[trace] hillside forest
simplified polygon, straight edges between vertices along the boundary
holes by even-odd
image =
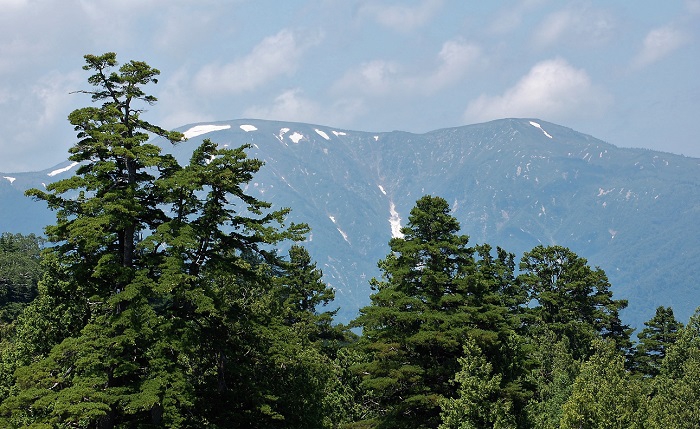
[[[57,221],[45,228],[45,237],[7,233],[0,235],[0,426],[11,428],[546,428],[696,428],[700,419],[700,310],[684,324],[675,319],[672,308],[662,306],[637,334],[618,317],[628,302],[613,297],[606,274],[563,246],[538,246],[518,257],[502,248],[470,243],[443,197],[427,195],[417,200],[399,237],[390,239],[388,256],[377,262],[382,276],[371,279],[371,301],[348,326],[334,322],[333,292],[303,245],[309,226],[287,222],[288,208],[278,209],[246,193],[246,186],[263,164],[247,156],[245,145],[232,150],[205,139],[184,166],[148,141],[156,135],[178,144],[184,137],[143,120],[141,114],[157,101],[144,87],[157,83],[158,70],[139,60],[118,65],[115,53],[85,56],[90,88],[79,92],[90,96],[94,105],[73,111],[68,117],[79,139],[70,150],[70,160],[81,163],[74,176],[26,193],[55,211]]]

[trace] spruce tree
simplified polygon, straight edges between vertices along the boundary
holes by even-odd
[[[678,335],[678,331],[682,328],[682,324],[675,319],[672,308],[660,306],[656,310],[655,315],[648,321],[644,323],[645,327],[637,336],[639,341],[636,347],[634,359],[634,369],[644,375],[649,376],[655,376],[659,374],[662,362],[666,354],[667,349],[676,341]]]
[[[513,355],[509,343],[515,322],[509,319],[508,306],[513,304],[502,293],[512,279],[507,257],[494,259],[490,255],[490,248],[479,248],[484,260],[477,263],[474,257],[475,249],[468,247],[468,236],[459,234],[459,222],[451,215],[448,203],[440,197],[423,196],[411,211],[407,225],[402,229],[403,237],[390,239],[391,253],[378,264],[383,273],[382,279],[372,279],[371,286],[376,291],[371,297],[371,305],[362,308],[354,324],[364,329],[360,345],[370,357],[370,362],[356,367],[363,376],[362,386],[374,404],[374,420],[366,423],[377,427],[416,428],[436,427],[440,421],[440,405],[444,398],[454,397],[458,389],[452,381],[460,368],[459,358],[466,340],[470,337],[494,366],[494,372],[500,373],[505,365],[501,355]]]
[[[571,396],[573,384],[579,372],[580,362],[574,360],[568,346],[569,341],[566,336],[558,340],[556,334],[550,331],[545,331],[541,334],[532,339],[533,344],[531,357],[534,364],[530,374],[527,378],[528,384],[532,386],[534,394],[527,405],[526,410],[529,423],[528,427],[539,429],[559,429],[562,415],[562,407]]]
[[[659,374],[651,380],[655,393],[651,399],[649,405],[648,419],[645,427],[657,429],[668,428],[697,428],[700,421],[700,308],[698,308],[685,326],[680,329],[675,342],[669,346],[664,357]]]

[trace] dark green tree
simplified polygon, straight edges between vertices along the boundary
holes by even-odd
[[[613,300],[609,282],[604,272],[599,268],[592,269],[587,263],[586,259],[580,257],[570,250],[561,246],[540,246],[525,253],[520,264],[521,275],[519,279],[529,292],[530,307],[526,319],[526,327],[530,335],[536,335],[544,329],[554,332],[558,338],[567,337],[569,341],[569,346],[575,359],[586,358],[589,354],[592,340],[597,337],[608,338],[614,341],[618,349],[628,353],[631,348],[630,334],[632,330],[620,320],[619,311],[627,307],[626,300]]]
[[[650,401],[648,417],[645,427],[657,429],[666,428],[696,428],[700,419],[700,308],[698,308],[685,326],[680,329],[676,340],[666,351],[666,355],[662,362],[660,373],[650,380],[655,392]]]
[[[378,264],[383,273],[382,279],[373,279],[370,284],[376,292],[371,296],[372,305],[362,308],[354,324],[364,328],[360,346],[370,357],[370,362],[356,367],[363,376],[362,387],[370,394],[375,418],[365,424],[380,427],[421,428],[436,427],[440,421],[440,402],[457,394],[457,388],[452,381],[460,366],[458,359],[468,338],[472,338],[488,359],[498,363],[499,354],[512,355],[508,341],[514,331],[506,309],[509,302],[502,297],[509,275],[508,259],[492,259],[488,248],[480,248],[484,260],[477,263],[474,258],[475,250],[468,246],[468,236],[459,234],[459,223],[450,213],[449,204],[440,197],[423,196],[411,211],[406,227],[402,228],[403,237],[390,239],[391,253]],[[493,368],[499,374],[504,364],[500,362]]]
[[[531,340],[533,344],[531,356],[532,360],[535,364],[528,378],[528,384],[533,386],[534,395],[527,404],[526,411],[530,427],[538,429],[559,429],[562,415],[562,407],[571,396],[573,384],[579,372],[580,362],[574,360],[568,346],[568,337],[558,338],[552,331],[545,331]]]
[[[278,283],[284,322],[288,326],[292,327],[311,341],[320,343],[342,341],[344,336],[342,331],[333,327],[332,322],[337,310],[323,310],[334,298],[334,291],[322,279],[323,273],[312,260],[307,250],[302,246],[294,244],[289,250],[289,260],[283,264],[284,271],[277,278]]]
[[[678,335],[678,331],[682,328],[682,324],[675,319],[672,308],[660,306],[656,310],[655,315],[648,321],[644,323],[645,327],[637,336],[639,341],[636,347],[634,358],[634,369],[641,374],[648,376],[655,376],[659,374],[662,362],[666,354],[667,349],[676,341]]]
[[[32,234],[28,235],[4,233],[0,235],[0,331],[2,331],[2,337],[6,337],[5,327],[16,319],[24,307],[38,295],[38,283],[42,274],[42,270],[40,262],[40,253],[45,240]]]
[[[625,369],[625,356],[616,349],[616,344],[609,340],[595,339],[592,346],[593,352],[588,360],[582,364],[580,372],[573,385],[571,395],[563,407],[560,427],[564,429],[595,428],[644,428],[646,406],[641,381],[630,376],[630,372]]]
[[[95,89],[83,92],[102,105],[75,110],[69,117],[81,140],[71,149],[71,160],[81,163],[74,176],[49,185],[46,192],[32,189],[28,194],[46,202],[57,214],[57,223],[45,229],[53,245],[44,252],[47,274],[39,287],[40,294],[20,319],[16,343],[11,354],[19,363],[9,395],[0,408],[6,426],[43,425],[73,427],[222,426],[238,420],[242,427],[272,427],[271,422],[300,418],[286,407],[274,408],[292,395],[288,383],[298,383],[298,378],[325,371],[282,323],[273,278],[282,265],[272,248],[281,240],[300,239],[307,229],[304,225],[285,225],[286,209],[270,211],[270,205],[244,193],[244,187],[263,163],[246,157],[245,146],[235,149],[220,148],[209,140],[194,150],[189,165],[183,167],[147,140],[154,134],[176,143],[182,140],[182,134],[169,132],[142,120],[138,103],[153,104],[156,99],[141,88],[156,81],[159,71],[134,60],[116,70],[116,55],[110,53],[99,56],[87,55],[85,69],[95,73],[88,79]],[[279,344],[299,344],[291,358]],[[240,398],[240,402],[209,401],[213,398]]]
[[[451,398],[444,398],[441,402],[441,423],[438,429],[468,429],[489,428],[508,429],[517,427],[512,411],[512,404],[509,398],[503,394],[501,387],[501,375],[493,373],[492,365],[487,361],[473,339],[468,339],[464,347],[464,355],[458,359],[460,366],[460,370],[455,376],[454,382],[458,385],[457,397]]]

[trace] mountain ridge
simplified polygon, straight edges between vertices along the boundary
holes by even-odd
[[[368,132],[302,123],[248,119],[191,124],[176,129],[190,134],[190,139],[173,146],[160,139],[154,141],[182,162],[187,162],[192,149],[204,138],[232,147],[250,143],[249,155],[263,160],[266,164],[250,183],[248,191],[278,207],[292,207],[291,221],[307,223],[313,228],[306,245],[337,292],[343,322],[353,318],[358,308],[369,302],[369,277],[380,275],[375,264],[388,253],[387,242],[404,222],[415,201],[425,194],[439,195],[449,201],[471,243],[489,243],[515,253],[518,258],[537,244],[562,244],[608,273],[617,299],[630,299],[630,308],[623,313],[624,320],[638,327],[651,316],[657,305],[671,305],[683,321],[700,301],[700,296],[692,282],[700,273],[695,266],[700,229],[694,221],[700,209],[700,159],[651,150],[620,148],[569,128],[534,118],[512,118],[459,127],[444,128],[421,134],[400,131]],[[35,232],[37,222],[52,222],[53,215],[27,198],[20,203],[16,194],[73,173],[71,169],[47,176],[72,164],[68,161],[40,172],[5,174],[15,180],[0,179],[0,227],[11,232]]]

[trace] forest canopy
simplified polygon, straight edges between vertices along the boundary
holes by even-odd
[[[71,112],[68,119],[78,135],[69,159],[80,164],[74,176],[26,193],[56,211],[56,222],[46,227],[46,238],[6,233],[0,236],[0,423],[3,427],[82,428],[276,428],[657,428],[696,427],[700,404],[700,312],[683,325],[675,319],[672,308],[660,307],[633,341],[631,328],[621,321],[620,312],[628,302],[614,298],[606,274],[563,246],[538,246],[519,257],[502,248],[470,243],[443,197],[427,195],[417,201],[399,237],[390,239],[388,255],[377,263],[382,275],[371,280],[371,301],[347,327],[334,322],[333,290],[303,245],[309,226],[288,222],[289,208],[276,209],[245,191],[263,162],[248,157],[246,145],[231,149],[205,139],[184,166],[149,141],[153,134],[180,145],[184,136],[142,120],[143,109],[158,102],[147,90],[161,72],[138,60],[119,65],[114,53],[84,56],[90,89],[82,90],[95,104]]]

